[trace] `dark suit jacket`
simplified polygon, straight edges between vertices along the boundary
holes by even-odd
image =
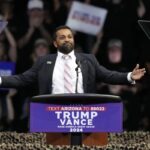
[[[17,87],[23,86],[23,87],[34,83],[37,82],[39,87],[39,94],[50,94],[52,90],[52,76],[57,54],[51,54],[40,58],[39,59],[31,68],[22,74],[6,77],[2,77],[2,87]],[[79,53],[75,53],[77,60],[79,60],[81,64],[81,69],[83,77],[83,84],[84,92],[87,93],[95,93],[96,84],[97,80],[108,83],[113,84],[126,84],[128,83],[127,78],[127,73],[121,73],[114,71],[110,71],[105,68],[99,64],[94,55],[88,54]]]

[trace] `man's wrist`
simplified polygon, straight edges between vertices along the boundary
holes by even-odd
[[[136,84],[135,80],[132,79],[132,72],[129,72],[127,76],[127,80],[132,84]]]

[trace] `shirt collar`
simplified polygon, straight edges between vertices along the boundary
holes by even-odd
[[[71,52],[66,55],[68,55],[72,58],[74,58],[75,54],[73,49]],[[60,52],[59,50],[57,53],[57,57],[62,58],[63,54],[64,56],[65,54]]]

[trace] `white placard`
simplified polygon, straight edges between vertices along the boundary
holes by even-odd
[[[89,34],[96,35],[102,30],[106,17],[107,13],[107,10],[103,8],[101,8],[86,4],[80,2],[74,1],[70,10],[66,24],[68,26],[73,29],[73,30],[78,31]]]

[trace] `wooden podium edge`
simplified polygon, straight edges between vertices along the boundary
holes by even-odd
[[[95,145],[96,146],[102,146],[107,145],[108,141],[108,133],[83,133],[82,140],[82,145],[91,146]],[[71,138],[70,133],[46,133],[46,144],[55,145],[53,146],[59,145],[61,146],[66,145],[70,145],[71,139],[70,140],[70,136]]]
[[[89,146],[94,146],[92,145],[99,146],[103,146],[108,144],[108,133],[84,133],[83,136],[83,144]]]

